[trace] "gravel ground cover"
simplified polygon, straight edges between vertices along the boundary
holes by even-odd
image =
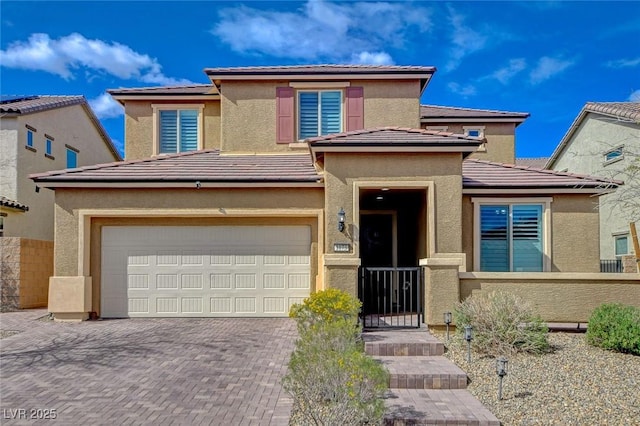
[[[553,349],[551,353],[543,355],[516,354],[508,357],[508,373],[503,382],[503,399],[498,401],[498,381],[495,358],[481,355],[472,351],[472,363],[467,363],[467,344],[461,337],[453,334],[447,343],[445,333],[431,332],[443,341],[447,348],[445,355],[466,372],[471,380],[468,390],[475,396],[506,425],[640,425],[640,357],[602,350],[588,345],[583,333],[550,333],[548,337]]]

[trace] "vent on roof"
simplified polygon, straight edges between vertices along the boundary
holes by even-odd
[[[35,96],[15,95],[0,95],[0,104],[4,104],[17,102],[31,100],[37,99],[40,96]]]

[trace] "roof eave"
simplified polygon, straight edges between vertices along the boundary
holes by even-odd
[[[261,188],[276,187],[274,188],[293,187],[319,188],[324,186],[319,177],[314,179],[304,180],[243,180],[211,181],[196,179],[181,181],[107,181],[88,180],[82,181],[61,180],[38,178],[32,179],[43,187],[50,189],[63,188],[85,188],[108,189],[165,189],[169,188],[174,189],[193,189],[195,190],[209,188]]]
[[[457,117],[435,117],[432,116],[428,117],[421,117],[421,123],[440,123],[444,122],[457,123],[517,123],[516,125],[523,123],[529,117],[475,117],[471,118]]]

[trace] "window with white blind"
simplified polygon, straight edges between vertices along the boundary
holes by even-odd
[[[156,140],[157,152],[161,154],[170,153],[178,153],[198,150],[202,146],[201,141],[201,126],[203,106],[199,105],[178,107],[166,105],[153,105],[156,122]]]
[[[476,211],[478,216],[476,220],[477,226],[476,240],[476,270],[491,272],[541,272],[547,270],[546,264],[549,257],[546,232],[549,225],[545,224],[545,212],[549,207],[548,203],[520,203],[500,202],[484,203],[475,201],[478,205]]]
[[[343,128],[342,107],[342,91],[338,90],[317,90],[315,91],[299,91],[297,99],[298,101],[298,139],[302,139],[341,132]]]

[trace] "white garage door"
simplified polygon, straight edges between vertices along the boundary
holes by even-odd
[[[245,317],[287,316],[291,305],[302,301],[310,293],[310,228],[306,226],[128,226],[104,226],[102,230],[101,316],[106,318],[123,317]]]

